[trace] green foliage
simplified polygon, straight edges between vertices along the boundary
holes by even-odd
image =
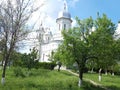
[[[11,54],[10,60],[13,64],[13,66],[18,67],[16,66],[21,66],[22,65],[22,61],[21,60],[22,54],[18,52],[14,51],[13,50],[12,56]]]
[[[55,53],[54,52],[54,57],[53,57],[55,62],[60,61],[64,63],[62,64],[68,65],[72,65],[74,62],[72,55],[69,51],[67,53],[66,51],[66,47],[63,43],[62,46],[61,44]],[[69,61],[70,62],[67,61],[68,59]]]
[[[38,66],[39,65],[38,67],[42,69],[48,69],[53,70],[56,65],[55,63],[51,62],[39,62]]]
[[[116,28],[114,23],[104,14],[103,14],[101,18],[98,14],[96,21],[95,19],[95,22],[96,30],[99,30],[105,32],[105,34],[109,34],[113,35],[115,31]]]
[[[115,26],[111,20],[107,18],[107,17],[104,13],[102,16],[98,16],[96,20],[95,19],[95,23],[96,31],[92,32],[91,36],[89,38],[90,43],[92,51],[91,49],[91,53],[95,53],[93,54],[97,57],[96,64],[97,62],[97,66],[98,68],[109,69],[107,68],[111,66],[116,62],[115,59],[116,56],[115,53],[116,48],[114,47],[115,41],[113,37],[113,35],[115,31]]]
[[[21,67],[18,67],[14,68],[14,75],[17,77],[21,76],[19,77],[25,77],[24,73]]]
[[[32,51],[28,54],[24,53],[26,54],[23,54],[21,58],[22,62],[22,66],[28,68],[28,70],[31,70],[32,68],[36,68],[37,70],[38,66],[37,68],[38,64],[37,55],[38,51],[34,48],[33,49],[29,51]]]
[[[105,70],[109,69],[115,65],[117,64],[117,60],[119,60],[120,56],[120,44],[118,41],[120,40],[116,40],[113,36],[116,28],[114,23],[104,14],[101,16],[98,15],[96,20],[93,20],[92,17],[82,20],[80,20],[77,16],[76,18],[77,26],[73,28],[68,30],[68,31],[65,30],[61,33],[63,33],[64,40],[62,44],[60,45],[58,49],[55,53],[54,56],[54,60],[59,61],[59,60],[65,64],[69,66],[76,62],[78,64],[78,68],[81,79],[82,77],[83,71],[85,67],[86,66],[92,69],[92,68],[96,68],[97,69],[101,68]],[[93,30],[93,25],[95,28],[94,32]],[[114,70],[113,68],[112,70]]]
[[[115,64],[111,66],[111,70],[113,70],[115,74],[120,75],[120,66],[117,62],[117,64]]]
[[[54,57],[54,59],[56,59],[62,61],[63,63],[67,65],[71,65],[76,62],[78,66],[79,74],[80,79],[82,80],[84,70],[85,66],[87,60],[94,57],[94,54],[93,56],[91,52],[90,54],[91,46],[90,48],[89,38],[91,31],[91,29],[93,25],[93,19],[91,17],[84,20],[77,19],[79,18],[77,17],[76,16],[77,26],[78,27],[75,27],[71,29],[70,29],[67,31],[63,31],[64,42],[63,40],[63,42],[58,49]]]
[[[113,46],[113,50],[114,54],[113,53],[115,60],[119,62],[120,60],[120,38],[116,40],[115,41]]]
[[[96,59],[89,59],[88,61],[87,59],[86,66],[90,71],[91,71],[95,69],[96,67],[97,69],[97,66]]]

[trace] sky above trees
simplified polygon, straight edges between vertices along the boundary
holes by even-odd
[[[119,7],[120,0],[114,0],[116,1],[112,0],[66,0],[67,2],[68,7],[68,11],[70,12],[73,22],[72,21],[72,26],[75,26],[76,24],[75,18],[77,15],[80,19],[84,19],[87,18],[91,16],[94,18],[92,19],[96,19],[97,15],[97,13],[98,11],[101,16],[104,12],[117,26],[118,21],[120,20],[120,16]],[[29,23],[30,25],[35,22],[36,22],[35,29],[39,29],[39,27],[42,22],[43,26],[48,27],[50,28],[52,32],[57,32],[56,23],[56,18],[58,17],[58,13],[63,9],[64,1],[65,0],[36,0],[36,4],[35,6],[42,4],[44,1],[44,4],[37,12],[32,15],[34,16],[30,19]]]
[[[69,8],[73,18],[75,16],[80,16],[78,17],[82,19],[84,18],[88,18],[86,17],[93,16],[91,17],[96,18],[96,13],[99,12],[100,14],[104,13],[111,19],[112,19],[113,22],[116,23],[120,20],[120,16],[119,7],[120,0],[78,0],[77,1],[76,5],[75,3],[74,7],[71,7]],[[75,2],[76,0],[74,0]]]
[[[66,0],[67,1],[68,9],[68,10],[71,14],[71,16],[73,21],[72,26],[75,26],[76,22],[75,23],[75,18],[77,15],[80,19],[84,19],[90,17],[91,15],[93,19],[96,19],[97,15],[97,13],[98,11],[101,16],[103,13],[107,15],[109,19],[110,18],[117,26],[118,21],[120,20],[120,16],[119,7],[120,0],[115,0],[115,1],[113,0]],[[40,10],[35,13],[31,19],[30,24],[37,21],[37,23],[35,27],[38,28],[39,28],[39,27],[41,23],[41,21],[43,25],[47,27],[51,28],[51,30],[55,32],[56,30],[56,18],[58,17],[58,13],[63,9],[64,1],[64,0],[36,0],[36,6],[39,5],[44,2],[44,4],[40,9]]]
[[[95,19],[97,15],[96,15],[98,11],[101,16],[104,12],[114,23],[118,24],[117,23],[120,19],[119,5],[120,1],[120,0],[114,0],[116,1],[112,0],[66,0],[68,5],[68,9],[71,14],[73,21],[73,27],[75,24],[75,20],[73,19],[77,16],[81,19],[83,19],[87,18],[91,16]],[[45,26],[48,26],[52,28],[55,27],[56,21],[55,21],[58,15],[58,12],[62,10],[63,6],[63,1],[65,0],[40,0],[40,1],[38,0],[37,4],[41,2],[41,1],[45,1],[44,5],[38,13],[39,14],[36,15],[35,13],[34,21],[36,17],[38,15],[40,14],[40,20],[39,18],[40,23],[42,21]]]

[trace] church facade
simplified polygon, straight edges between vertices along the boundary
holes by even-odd
[[[37,45],[39,52],[38,56],[39,62],[50,62],[49,58],[50,58],[52,52],[57,50],[58,46],[62,43],[63,39],[62,33],[61,35],[62,30],[67,30],[71,28],[72,21],[71,16],[72,15],[68,12],[67,3],[65,2],[64,1],[63,10],[58,13],[58,17],[56,18],[57,30],[57,34],[56,32],[53,36],[53,34],[50,30],[49,28],[45,28],[41,25],[39,30],[37,32],[38,36],[39,44]],[[120,21],[118,24],[114,35],[115,39],[116,39],[120,38]],[[91,32],[90,33],[95,31],[96,28],[94,26],[91,28]]]
[[[55,51],[61,43],[63,41],[63,37],[61,33],[63,29],[64,30],[67,30],[71,28],[71,26],[72,22],[70,13],[68,12],[67,3],[65,2],[64,1],[63,10],[58,13],[58,16],[56,20],[57,28],[57,33],[56,33],[53,35],[49,28],[45,28],[41,25],[40,29],[38,33],[39,33],[39,61],[42,62],[50,62],[49,59],[51,55],[51,52]]]

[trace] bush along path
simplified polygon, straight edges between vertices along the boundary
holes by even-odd
[[[95,86],[101,87],[102,88],[106,90],[112,90],[105,87],[101,84],[97,83],[92,80],[86,78],[82,78],[86,81],[89,82]],[[65,70],[76,76],[79,76],[79,74],[75,73],[70,70],[67,69]]]

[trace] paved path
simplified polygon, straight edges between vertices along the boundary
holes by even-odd
[[[89,79],[84,78],[84,80],[89,82],[96,86],[98,86],[106,90],[112,90],[110,89],[109,89],[100,84],[93,81]],[[76,76],[80,76],[78,74],[73,72],[70,70],[65,70]]]

